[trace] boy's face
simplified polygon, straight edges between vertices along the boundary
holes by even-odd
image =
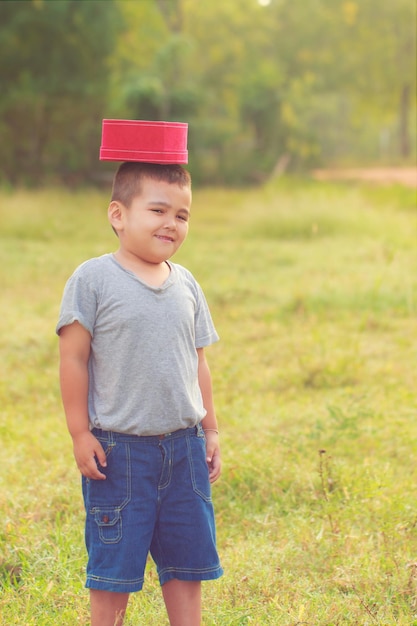
[[[188,231],[191,203],[191,188],[146,178],[141,183],[141,193],[134,198],[130,206],[126,207],[119,203],[111,203],[109,214],[111,215],[112,205],[117,205],[120,212],[120,215],[116,223],[111,222],[118,232],[121,251],[147,263],[158,264],[173,256],[186,238]]]

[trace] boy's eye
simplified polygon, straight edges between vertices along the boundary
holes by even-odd
[[[188,220],[188,218],[184,215],[180,215],[182,214],[178,215],[177,214],[177,218],[181,220],[182,221],[187,222]]]

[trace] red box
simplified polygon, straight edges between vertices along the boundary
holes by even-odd
[[[100,160],[115,161],[132,161],[165,164],[188,164],[187,138],[188,124],[179,122],[104,119],[102,123],[102,138],[100,150]]]

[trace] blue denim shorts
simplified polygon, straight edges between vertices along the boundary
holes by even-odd
[[[140,590],[143,585],[145,568],[149,552],[155,561],[161,585],[174,578],[186,581],[198,581],[218,578],[223,574],[216,548],[214,515],[205,449],[205,437],[202,428],[198,426],[159,436],[135,436],[96,429],[92,431],[104,448],[108,467],[99,469],[106,474],[106,480],[94,480],[83,478],[83,493],[86,512],[86,528],[85,533],[88,558],[86,588],[128,593]]]

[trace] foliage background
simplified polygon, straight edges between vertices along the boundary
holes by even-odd
[[[108,168],[97,163],[102,117],[189,121],[190,166],[195,182],[228,184],[257,183],[285,168],[298,170],[320,165],[362,163],[407,163],[415,157],[415,3],[411,0],[213,0],[204,3],[193,0],[22,0],[0,1],[0,176],[3,182],[35,184],[53,180],[72,184],[99,179]]]

